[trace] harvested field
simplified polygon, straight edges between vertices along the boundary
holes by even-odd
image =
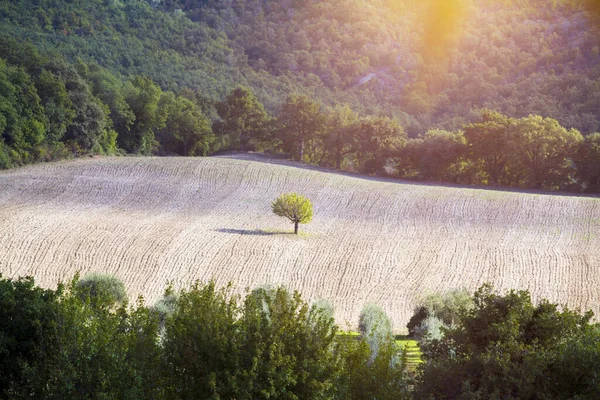
[[[463,287],[472,290],[488,280],[501,289],[528,288],[536,299],[542,297],[574,307],[600,312],[600,198],[525,193],[402,183],[330,173],[291,163],[264,160],[256,155],[206,158],[100,158],[41,164],[0,173],[0,270],[5,277],[33,275],[39,284],[52,287],[60,280],[69,280],[75,272],[104,271],[123,278],[132,299],[142,293],[151,302],[160,296],[169,280],[178,288],[196,280],[214,279],[221,285],[231,280],[240,290],[262,284],[283,284],[300,291],[306,299],[327,298],[335,305],[337,322],[355,327],[361,307],[367,302],[377,302],[389,313],[397,330],[402,330],[418,298],[428,292]],[[270,203],[279,193],[295,191],[312,199],[316,213],[312,224],[301,226],[302,236],[290,235],[292,224],[271,214]]]

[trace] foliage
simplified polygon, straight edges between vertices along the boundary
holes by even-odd
[[[459,322],[461,313],[473,309],[473,301],[471,296],[465,289],[455,289],[442,294],[438,293],[431,293],[423,297],[415,308],[415,312],[407,325],[410,337],[423,338],[429,331],[428,327],[437,326],[441,323],[441,327],[448,327],[453,326]],[[432,319],[427,321],[430,317]]]
[[[385,313],[382,308],[375,304],[371,303],[364,306],[359,317],[359,331],[363,340],[369,344],[371,352],[371,360],[375,359],[377,356],[381,347],[392,340],[392,328],[390,319]]]
[[[558,306],[543,300],[537,305],[533,305],[528,291],[509,292],[505,295],[495,294],[491,286],[485,285],[474,294],[474,307],[469,311],[463,310],[456,326],[449,328],[441,340],[433,340],[422,348],[425,359],[415,390],[416,398],[570,398],[597,390],[596,383],[592,380],[575,387],[570,380],[572,375],[562,375],[562,367],[556,368],[554,361],[565,356],[566,348],[585,348],[588,339],[595,331],[589,324],[592,313],[581,314],[567,309],[559,310]]]
[[[298,235],[298,224],[305,224],[311,222],[313,215],[313,209],[311,201],[303,196],[293,193],[287,193],[279,196],[272,204],[272,210],[275,215],[287,218],[295,225],[294,233]]]
[[[600,133],[595,133],[587,136],[580,146],[576,155],[576,162],[578,175],[582,181],[583,185],[585,191],[591,193],[600,193]]]
[[[323,133],[324,117],[320,110],[320,105],[306,96],[293,95],[288,97],[282,108],[278,118],[278,131],[282,144],[283,150],[289,154],[295,159],[308,161],[310,163],[314,163],[319,164],[324,155],[322,148],[319,144],[320,137]]]
[[[572,160],[583,138],[579,131],[573,129],[568,130],[559,125],[558,121],[551,118],[543,118],[539,116],[530,116],[518,121],[515,129],[511,134],[511,149],[515,157],[513,161],[526,187],[557,189],[568,187],[571,182],[575,182],[575,168]]]
[[[481,171],[485,176],[484,180],[491,185],[503,184],[510,184],[511,180],[509,175],[509,171],[507,167],[509,155],[506,150],[509,142],[509,134],[516,122],[497,112],[489,110],[482,110],[481,122],[470,124],[466,126],[464,135],[468,144],[468,157],[476,163],[482,163]]]
[[[337,398],[354,400],[369,399],[411,399],[409,388],[409,379],[406,373],[406,352],[399,349],[393,340],[389,338],[381,343],[376,356],[373,356],[370,346],[366,341],[345,338],[341,340],[340,352],[343,364],[343,371],[339,385],[340,391]]]
[[[221,148],[229,148],[241,150],[246,150],[257,147],[261,141],[266,139],[266,134],[269,117],[263,106],[249,89],[239,86],[230,93],[224,101],[217,103],[216,108],[218,114],[222,121],[219,127],[221,139]]]
[[[186,398],[192,397],[211,398],[330,398],[335,392],[334,380],[339,372],[338,357],[333,350],[335,334],[333,319],[324,315],[316,308],[310,308],[302,301],[297,293],[291,294],[283,288],[258,289],[249,294],[242,304],[226,289],[217,290],[212,282],[206,285],[195,284],[189,291],[181,291],[174,314],[167,317],[164,345],[167,386],[167,397]]]
[[[193,398],[235,398],[235,374],[238,368],[237,354],[238,350],[235,321],[238,311],[235,299],[230,297],[225,289],[216,290],[214,283],[201,286],[197,283],[187,292],[181,292],[173,313],[167,317],[164,341],[164,374],[166,378],[166,397]]]
[[[310,306],[298,295],[278,286],[254,289],[242,299],[233,293],[231,286],[220,289],[212,282],[193,286],[176,294],[170,288],[165,292],[169,311],[163,315],[145,306],[142,298],[132,307],[99,307],[83,297],[77,278],[55,290],[40,289],[31,278],[0,280],[0,396],[11,398],[178,398],[298,399],[513,398],[595,398],[600,388],[595,378],[600,368],[600,328],[590,323],[591,313],[581,314],[542,300],[535,306],[526,290],[498,295],[486,284],[473,295],[471,309],[443,302],[442,298],[453,298],[457,304],[466,302],[464,292],[443,296],[429,296],[426,308],[438,310],[438,315],[427,317],[427,321],[458,316],[441,337],[432,337],[422,345],[425,362],[418,367],[414,389],[406,368],[406,350],[399,349],[390,333],[389,321],[381,309],[373,305],[367,306],[361,316],[361,336],[339,335],[328,307]],[[375,355],[367,334],[378,336],[378,347]]]
[[[321,399],[333,397],[337,389],[335,383],[340,373],[339,358],[335,350],[336,327],[332,318],[316,307],[310,307],[303,301],[298,293],[291,293],[281,287],[255,290],[246,297],[243,307],[243,315],[239,323],[243,332],[242,349],[242,364],[246,372],[244,381],[253,378],[253,382],[247,382],[248,392],[243,398],[310,398]]]
[[[359,166],[359,170],[364,173],[386,175],[385,167],[388,159],[397,155],[399,149],[403,147],[407,136],[397,122],[386,117],[368,117],[366,118],[361,118],[355,126],[355,157]]]
[[[455,133],[442,130],[430,130],[420,138],[421,140],[417,149],[418,153],[418,165],[419,177],[424,180],[443,181],[456,183],[461,182],[463,173],[461,162],[466,151],[466,141],[462,132]]]
[[[356,126],[359,118],[357,114],[352,110],[347,103],[342,106],[337,106],[331,109],[326,112],[326,127],[323,139],[323,146],[327,153],[333,156],[333,158],[327,157],[323,160],[323,164],[329,166],[334,166],[337,170],[341,169],[344,158],[355,151],[356,147],[356,136],[357,131]]]
[[[47,339],[55,328],[59,310],[57,302],[61,289],[57,291],[43,289],[36,286],[32,278],[23,278],[16,280],[5,279],[0,277],[0,397],[6,398],[17,397],[26,385],[28,371],[36,365],[43,362],[43,350],[40,345],[43,339]]]
[[[91,273],[76,282],[75,290],[80,299],[85,302],[88,300],[93,307],[113,307],[111,306],[126,304],[128,299],[124,283],[120,279],[113,275],[97,273]]]

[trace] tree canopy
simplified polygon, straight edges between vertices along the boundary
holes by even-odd
[[[278,197],[272,204],[272,210],[274,214],[289,219],[294,225],[294,233],[298,235],[298,224],[305,224],[311,222],[313,215],[313,209],[311,201],[303,196],[293,193],[286,193]]]

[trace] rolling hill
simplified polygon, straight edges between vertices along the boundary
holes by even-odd
[[[536,297],[600,312],[600,198],[413,184],[341,174],[286,161],[272,160],[259,155],[248,154],[207,158],[172,158],[104,157],[42,164],[0,172],[0,270],[5,277],[32,275],[45,287],[70,279],[75,272],[101,271],[115,274],[125,281],[131,300],[141,293],[151,302],[159,298],[169,281],[177,288],[196,280],[215,279],[221,286],[231,281],[239,291],[262,284],[282,284],[300,291],[306,299],[327,298],[335,305],[337,323],[355,326],[361,309],[366,302],[376,302],[389,313],[397,330],[403,330],[419,297],[426,293],[464,287],[471,290],[490,280],[500,289],[527,288]],[[296,191],[312,199],[316,213],[312,224],[301,227],[301,236],[291,235],[292,224],[271,214],[270,202],[282,192]]]

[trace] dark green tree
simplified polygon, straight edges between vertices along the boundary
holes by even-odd
[[[249,89],[242,86],[237,86],[227,97],[224,101],[216,104],[216,108],[218,115],[222,121],[219,127],[221,138],[221,146],[245,151],[255,148],[257,143],[265,138],[266,127],[269,117],[264,107]]]
[[[35,87],[28,74],[21,68],[9,66],[4,60],[0,59],[0,140],[15,151],[12,157],[14,162],[18,164],[34,161],[38,158],[35,152],[46,136],[46,117]]]
[[[336,169],[340,169],[345,156],[351,153],[356,148],[355,139],[356,130],[354,126],[358,121],[359,117],[346,103],[344,106],[338,106],[331,109],[326,113],[325,132],[323,139],[323,145],[327,154],[333,155],[333,161]]]
[[[125,96],[125,100],[135,116],[135,119],[130,128],[127,132],[119,132],[118,140],[119,146],[128,152],[150,155],[157,149],[159,144],[156,139],[156,134],[159,130],[164,128],[168,117],[168,109],[162,103],[168,101],[168,98],[156,84],[148,78],[142,77],[136,77],[131,80],[131,83]]]
[[[485,173],[488,183],[492,185],[505,184],[510,184],[507,175],[506,167],[509,157],[509,153],[508,146],[511,130],[516,129],[516,121],[497,112],[489,110],[483,110],[481,122],[470,124],[464,127],[464,136],[467,140],[468,154],[469,158],[476,163],[481,162],[483,171]]]
[[[310,307],[297,292],[291,293],[282,287],[256,289],[246,297],[243,308],[243,315],[240,320],[241,346],[241,363],[244,373],[240,377],[247,391],[238,398],[266,399],[271,398],[294,399],[332,399],[338,390],[337,383],[341,369],[339,354],[336,350],[335,343],[337,329],[332,318],[317,307]]]
[[[239,339],[236,322],[239,315],[239,311],[236,299],[228,289],[217,289],[214,282],[204,285],[195,283],[189,291],[182,291],[177,300],[174,312],[166,317],[163,344],[164,357],[163,370],[166,384],[165,388],[167,397],[188,399],[195,398],[211,399],[226,398],[237,398],[236,374],[243,372],[239,370]]]
[[[524,186],[534,188],[556,189],[567,188],[575,182],[575,168],[573,159],[583,138],[579,131],[574,129],[568,130],[560,125],[557,120],[550,118],[544,118],[540,116],[532,115],[528,117],[518,120],[515,129],[511,131],[509,146],[512,155],[511,162],[513,170],[519,171]]]
[[[504,295],[497,295],[489,285],[485,285],[474,294],[474,308],[463,312],[458,323],[447,331],[441,340],[434,340],[423,347],[425,362],[420,372],[415,390],[416,397],[448,399],[467,398],[571,398],[597,389],[597,382],[590,381],[576,388],[567,382],[570,377],[561,375],[561,369],[554,366],[554,361],[562,358],[566,347],[578,343],[583,338],[589,338],[591,312],[583,314],[566,309],[560,310],[557,305],[543,300],[537,305],[533,305],[528,291],[511,291]]]
[[[321,160],[323,152],[319,144],[319,139],[323,132],[324,122],[324,116],[320,110],[320,105],[306,96],[302,95],[293,95],[288,97],[282,108],[281,112],[278,119],[278,133],[283,145],[283,150],[292,155],[294,159],[313,163],[317,163]]]
[[[30,397],[52,399],[77,398],[122,398],[126,399],[147,398],[157,398],[160,394],[161,388],[158,340],[158,318],[144,307],[143,302],[138,302],[136,310],[130,310],[124,306],[113,306],[108,296],[83,296],[76,277],[60,295],[54,323],[44,333],[38,349],[40,355],[37,361],[25,370],[25,385],[22,386],[18,397]]]
[[[168,116],[164,127],[158,134],[159,141],[164,149],[170,150],[185,156],[192,155],[207,155],[214,141],[214,137],[208,120],[196,104],[184,97],[175,97],[172,93],[167,93],[168,99],[162,102],[167,109]]]
[[[386,117],[367,117],[361,118],[358,123],[354,125],[355,133],[355,158],[361,172],[369,174],[379,174],[384,175],[387,173],[385,169],[388,160],[397,156],[400,150],[404,145],[406,141],[406,134],[401,127],[396,121]]]
[[[460,182],[463,171],[463,163],[461,162],[466,153],[466,141],[464,135],[460,132],[455,133],[442,130],[431,130],[421,137],[422,141],[419,148],[419,178],[426,180],[453,182]]]
[[[37,366],[46,362],[43,348],[43,344],[56,343],[54,334],[59,311],[59,305],[57,300],[60,295],[60,291],[46,290],[35,286],[33,278],[22,278],[17,280],[3,279],[0,275],[0,398],[16,398],[29,394],[37,394],[38,398],[42,393],[32,391],[29,385],[28,378],[29,371],[35,371]]]
[[[587,136],[583,142],[581,142],[575,159],[577,170],[577,174],[583,185],[586,192],[593,193],[600,193],[600,133],[594,133]]]

